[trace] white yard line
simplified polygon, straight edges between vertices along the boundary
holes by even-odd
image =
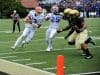
[[[43,52],[47,51],[45,50],[38,50],[34,51],[30,51],[18,52],[14,52],[4,53],[0,53],[0,55],[4,55],[15,54],[19,54],[30,53]],[[77,48],[63,48],[61,49],[53,49],[53,51],[60,51],[69,50],[73,50]],[[100,46],[94,46],[92,47],[88,47],[91,48],[100,48]]]
[[[18,56],[6,56],[4,57],[0,57],[1,58],[16,58]]]
[[[0,30],[0,33],[11,33],[13,31],[9,30]]]
[[[0,33],[12,33],[12,31],[10,30],[0,30]],[[44,29],[47,29],[49,27],[47,26],[45,26],[40,28]],[[17,31],[15,31],[15,33],[20,33]],[[23,32],[22,30],[21,32]]]
[[[27,59],[23,59],[11,60],[15,62],[20,61],[30,61],[32,59],[29,58]]]
[[[55,70],[56,68],[57,67],[54,67],[50,68],[43,68],[43,70]]]
[[[12,33],[12,31],[10,30],[0,30],[0,33]],[[44,29],[47,29],[49,27],[47,26],[45,26],[40,28]],[[100,31],[100,30],[93,30],[91,31],[88,32],[96,31]],[[88,27],[91,28],[98,28],[96,27],[92,26],[94,27]],[[15,31],[15,33],[20,33],[17,31]],[[21,32],[23,32],[22,30]]]
[[[0,41],[1,44],[4,43],[2,44],[7,43],[12,43],[16,41],[17,40],[13,41]],[[38,39],[34,40],[34,39],[31,41],[41,41],[46,39]]]
[[[11,43],[16,41],[0,41],[1,45],[3,43]],[[92,38],[96,40],[100,40],[100,37],[98,36],[91,36]],[[34,39],[31,41],[42,41],[46,39],[44,39]],[[64,39],[64,37],[55,37],[55,39],[53,40],[60,39]]]
[[[71,74],[64,74],[67,75],[88,75],[86,74],[90,75],[92,74],[95,75],[99,75],[100,74],[100,71],[96,71],[98,72],[91,72],[83,73]],[[99,73],[99,74],[95,74],[95,73]]]
[[[12,33],[12,31],[10,30],[0,30],[0,33]],[[19,33],[19,31],[15,31],[15,33]],[[23,32],[22,30],[21,32]]]
[[[37,65],[46,64],[48,62],[35,62],[33,63],[32,63],[24,64],[28,66]]]
[[[55,70],[56,68],[57,67],[54,67],[50,68],[43,68],[43,70]],[[64,69],[66,68],[65,66]]]
[[[96,40],[100,40],[100,37],[98,36],[94,36],[91,38],[94,38]]]

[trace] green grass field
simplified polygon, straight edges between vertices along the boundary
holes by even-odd
[[[17,31],[17,26],[16,29],[16,33],[12,33],[12,21],[9,19],[0,19],[0,58],[5,59],[10,61],[15,62],[26,65],[31,67],[38,68],[42,70],[45,70],[49,72],[56,73],[55,66],[56,68],[56,58],[58,54],[64,55],[65,59],[65,74],[82,73],[87,72],[91,72],[100,71],[100,31],[100,18],[89,18],[91,19],[86,19],[86,23],[88,26],[89,36],[93,37],[94,41],[96,42],[96,46],[91,45],[91,43],[89,46],[91,51],[94,56],[94,58],[89,60],[85,59],[84,58],[84,57],[80,55],[80,51],[76,49],[74,49],[74,46],[70,46],[66,43],[68,42],[61,37],[63,37],[65,36],[67,32],[65,32],[58,34],[57,35],[53,42],[53,48],[52,52],[46,52],[46,50],[45,50],[47,47],[45,40],[45,33],[49,24],[49,22],[44,22],[42,27],[36,31],[36,32],[30,44],[26,45],[23,48],[19,47],[14,51],[10,48],[14,43],[16,40],[16,39],[22,34]],[[60,27],[62,28],[65,27],[66,23],[65,21],[61,21]],[[25,29],[24,28],[24,23],[21,19],[21,30]]]

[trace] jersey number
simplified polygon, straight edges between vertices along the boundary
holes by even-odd
[[[52,16],[51,18],[51,22],[59,22],[60,21],[60,17],[56,16]]]

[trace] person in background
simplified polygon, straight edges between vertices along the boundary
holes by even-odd
[[[12,17],[13,23],[13,29],[12,33],[16,32],[15,31],[15,25],[17,24],[19,32],[20,32],[20,24],[19,19],[20,19],[19,15],[15,9],[12,14],[10,16]]]

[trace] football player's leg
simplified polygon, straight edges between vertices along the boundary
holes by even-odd
[[[17,40],[14,45],[15,46],[12,46],[13,49],[16,48],[17,45],[18,47],[19,43],[20,45],[23,40],[27,35],[29,31],[29,29],[27,28],[25,28],[22,34]]]
[[[46,32],[46,40],[47,46],[49,44],[49,40],[50,30],[49,28]]]
[[[75,43],[75,41],[77,34],[75,31],[68,37],[68,44],[70,45],[74,45]]]
[[[52,41],[56,34],[57,30],[58,29],[52,29],[50,33],[49,39],[49,43],[48,47],[51,49],[52,49]]]
[[[30,32],[27,36],[25,40],[25,43],[28,44],[32,39],[34,35],[35,31],[36,30],[30,29]]]
[[[93,57],[88,48],[88,44],[85,43],[86,38],[87,40],[88,33],[87,35],[87,30],[84,30],[84,31],[78,34],[76,38],[76,45],[75,43],[76,47],[76,48],[80,48],[83,52],[85,56],[86,59],[91,59]]]

